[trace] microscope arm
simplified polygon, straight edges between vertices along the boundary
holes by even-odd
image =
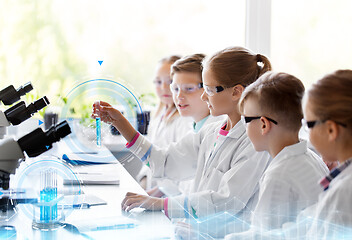
[[[6,127],[10,126],[10,125],[9,121],[8,121],[6,116],[4,112],[0,110],[0,127]]]
[[[15,140],[10,138],[11,139],[6,139],[0,140],[0,185],[4,189],[8,189],[9,187],[10,174],[14,174],[16,170],[17,167],[19,166],[20,160],[24,159],[25,157],[22,150],[19,145]]]

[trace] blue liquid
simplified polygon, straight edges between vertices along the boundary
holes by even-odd
[[[96,142],[97,146],[101,146],[101,121],[100,117],[97,117],[96,120]]]
[[[57,204],[50,206],[41,206],[40,209],[40,220],[46,223],[57,219]],[[56,199],[57,197],[57,188],[44,188],[44,189],[40,191],[40,201],[43,202],[51,202],[51,201]]]

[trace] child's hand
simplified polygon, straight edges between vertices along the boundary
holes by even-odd
[[[161,191],[160,190],[157,185],[156,187],[155,185],[155,187],[148,191],[147,192],[148,195],[152,197],[162,198],[160,197],[164,196],[164,193]]]
[[[193,240],[204,239],[202,238],[201,237],[199,233],[198,235],[198,232],[193,229],[192,230],[192,226],[190,223],[186,223],[180,221],[176,223],[175,230],[176,239],[185,240]]]
[[[128,192],[125,197],[121,204],[122,210],[127,211],[127,212],[133,209],[133,208],[140,207],[144,208],[148,210],[163,210],[164,203],[164,199],[147,196],[134,193]]]
[[[98,101],[94,103],[93,106],[91,117],[94,118],[100,117],[102,121],[107,123],[112,124],[120,119],[122,115],[121,112],[114,108],[108,103],[103,101]]]

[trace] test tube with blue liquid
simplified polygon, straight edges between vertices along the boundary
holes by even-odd
[[[41,183],[40,198],[40,202],[45,203],[49,203],[52,201],[57,199],[57,171],[53,169],[47,169],[43,171],[41,171]],[[56,220],[57,220],[57,213],[58,209],[57,207],[57,203],[52,205],[51,204],[42,206],[40,206],[40,221],[46,223],[52,222]]]
[[[96,116],[96,143],[99,148],[101,145],[101,119],[99,115],[97,113]],[[100,108],[100,101],[96,102],[98,103],[98,112]]]

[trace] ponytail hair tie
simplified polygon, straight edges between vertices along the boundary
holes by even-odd
[[[263,62],[262,57],[260,54],[257,54],[256,57],[257,62]]]

